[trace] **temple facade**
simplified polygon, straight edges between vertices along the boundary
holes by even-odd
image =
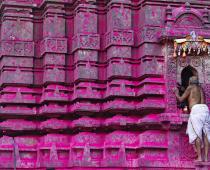
[[[210,106],[210,19],[209,15],[210,5],[210,0],[67,0],[1,0],[0,43],[0,169],[36,169],[43,170],[47,169],[66,170],[156,170],[170,170],[179,169],[188,170],[192,169],[203,170],[210,168],[209,163],[196,165],[193,161],[197,156],[186,135],[186,127],[189,115],[187,109],[179,106],[172,89],[179,84],[186,87],[190,76],[197,75],[205,94],[207,104]]]

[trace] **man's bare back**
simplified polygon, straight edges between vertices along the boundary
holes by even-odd
[[[194,105],[197,104],[203,104],[205,103],[204,98],[204,94],[202,88],[197,84],[191,83],[187,88],[182,96],[179,96],[179,93],[178,88],[175,92],[177,99],[181,102],[182,102],[187,99],[188,100],[190,111]],[[194,79],[196,80],[197,79],[193,77],[191,79],[193,83]]]
[[[186,93],[189,93],[188,100],[190,111],[192,107],[196,104],[204,104],[204,98],[203,91],[201,87],[197,85],[191,85],[185,90],[189,90],[190,91]]]

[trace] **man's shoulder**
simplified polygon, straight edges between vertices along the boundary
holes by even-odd
[[[195,86],[189,85],[186,90],[190,90],[194,88],[196,87],[193,87]]]

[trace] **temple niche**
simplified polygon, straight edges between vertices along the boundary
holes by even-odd
[[[189,113],[185,110],[186,102],[181,108],[172,90],[179,84],[186,89],[189,79],[193,75],[197,75],[205,93],[207,103],[210,107],[210,38],[209,1],[193,1],[192,5],[188,2],[169,0],[161,0],[155,1],[143,0],[1,0],[0,48],[0,170],[15,169],[20,170],[24,169],[89,170],[135,170],[139,169],[154,170],[194,169],[199,170],[209,168],[209,163],[196,165],[193,161],[196,155],[193,148],[189,143],[185,132]]]

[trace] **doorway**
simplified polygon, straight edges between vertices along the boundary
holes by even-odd
[[[187,86],[188,88],[189,82],[190,77],[194,76],[198,76],[198,73],[196,69],[189,65],[183,69],[181,73],[181,86],[185,88],[186,90]]]
[[[179,92],[181,96],[185,91],[189,84],[189,81],[190,77],[194,76],[198,76],[198,73],[196,69],[189,65],[183,69],[181,73],[181,84],[179,86]],[[178,104],[178,108],[181,108],[184,112],[188,112],[189,110],[189,105],[187,100],[184,101],[179,103],[176,104]]]

